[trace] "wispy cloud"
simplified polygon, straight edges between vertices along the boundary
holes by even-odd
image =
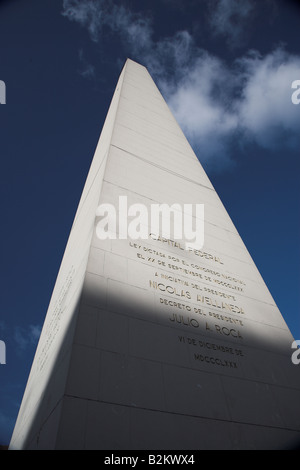
[[[101,31],[103,20],[105,1],[83,0],[84,1],[76,0],[63,0],[63,8],[62,15],[67,17],[70,21],[74,21],[78,23],[82,26],[87,28],[93,41],[97,42],[99,35]]]
[[[90,78],[88,79],[95,78],[95,67],[85,59],[84,55],[83,50],[84,49],[80,48],[78,53],[80,65],[79,74],[85,78]]]
[[[237,104],[236,111],[239,117],[240,127],[246,131],[248,137],[254,140],[260,145],[268,149],[287,147],[294,148],[299,145],[300,129],[299,110],[291,103],[291,84],[294,78],[300,75],[300,57],[287,53],[283,48],[278,48],[263,57],[257,51],[239,60],[240,74],[244,79],[244,84],[241,97]]]
[[[224,37],[227,42],[227,45],[233,48],[239,46],[242,41],[244,32],[251,15],[254,11],[255,4],[255,0],[210,0],[209,17],[209,21],[211,28],[212,35]]]
[[[14,333],[13,338],[18,349],[22,351],[26,350],[28,347],[35,346],[40,336],[41,331],[41,327],[38,325],[28,325],[28,327],[24,327],[16,326],[14,329]]]
[[[145,17],[138,12],[134,12],[120,4],[119,5],[110,0],[63,0],[63,8],[62,15],[66,17],[71,21],[77,22],[82,26],[87,28],[91,38],[94,42],[98,41],[105,26],[109,31],[118,34],[129,45],[132,50],[148,47],[151,40],[151,36],[152,32],[150,24],[150,19]]]
[[[243,145],[248,142],[252,142],[266,149],[285,148],[296,148],[299,144],[300,126],[298,108],[291,103],[291,82],[300,70],[300,57],[289,54],[279,47],[271,53],[262,57],[258,52],[254,52],[236,61],[229,67],[218,58],[204,52],[198,54],[197,58],[178,82],[176,87],[171,87],[168,94],[168,83],[164,85],[169,104],[191,142],[197,149],[200,160],[219,169],[231,163],[233,158],[232,143]]]
[[[282,148],[295,148],[299,143],[299,130],[298,108],[291,103],[291,84],[299,75],[300,57],[290,54],[280,47],[263,56],[256,51],[252,51],[229,64],[197,46],[190,32],[186,30],[178,31],[172,36],[154,40],[153,27],[150,18],[108,0],[63,0],[63,15],[87,28],[93,41],[98,41],[105,27],[110,33],[118,35],[127,56],[133,56],[147,67],[157,82],[183,130],[194,147],[200,160],[213,169],[221,169],[233,163],[234,150],[238,146],[242,147],[250,141],[267,149]],[[243,26],[252,14],[255,0],[212,0],[215,7],[214,13],[210,12],[211,34],[225,35],[232,43],[239,39]]]

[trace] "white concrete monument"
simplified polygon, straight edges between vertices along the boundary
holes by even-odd
[[[252,449],[291,449],[300,443],[300,369],[291,360],[293,338],[261,276],[206,174],[145,67],[127,59],[119,79],[90,169],[62,261],[10,445],[11,449]],[[159,208],[163,216],[157,218]]]

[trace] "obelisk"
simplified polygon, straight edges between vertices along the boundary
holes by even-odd
[[[291,361],[291,345],[294,339],[243,242],[210,181],[146,68],[128,59],[121,73],[88,175],[57,278],[10,445],[10,449],[198,449],[293,449],[300,441],[300,392],[299,369]],[[119,201],[126,201],[128,221],[135,220],[128,211],[161,206],[203,205],[204,209],[203,229],[204,243],[200,247],[150,229],[147,238],[131,238],[119,221],[125,216]],[[99,237],[103,204],[115,209],[117,219],[110,236]]]

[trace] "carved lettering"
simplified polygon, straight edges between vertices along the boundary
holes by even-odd
[[[199,328],[199,323],[196,319],[188,317],[185,317],[182,315],[173,314],[169,319],[172,322],[174,322],[182,324],[186,326],[191,326],[195,328]]]
[[[236,362],[224,360],[217,358],[208,356],[204,356],[200,354],[195,353],[194,355],[194,359],[199,361],[204,362],[215,365],[232,368],[236,369],[238,367]]]

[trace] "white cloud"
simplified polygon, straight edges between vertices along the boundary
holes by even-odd
[[[153,32],[150,19],[108,0],[63,0],[63,14],[87,28],[93,40],[98,40],[103,26],[107,27],[111,33],[118,34],[128,56],[133,55],[146,66],[158,84],[177,119],[194,148],[201,162],[208,164],[213,168],[220,169],[234,161],[233,150],[250,141],[268,149],[289,147],[294,149],[299,143],[299,109],[291,103],[291,82],[300,76],[300,57],[289,54],[280,47],[263,57],[257,52],[252,52],[229,65],[196,45],[189,31],[177,31],[173,36],[164,37],[157,41],[153,41]],[[226,35],[232,41],[238,39],[242,26],[252,13],[254,0],[216,0],[214,15],[211,15],[211,23],[215,28],[215,33]]]
[[[245,141],[251,141],[267,149],[282,148],[296,148],[300,139],[300,129],[299,110],[291,101],[291,82],[300,75],[300,57],[291,55],[279,48],[264,57],[255,52],[235,62],[230,68],[219,59],[207,53],[202,53],[185,72],[184,77],[178,81],[176,88],[172,87],[168,97],[168,102],[179,122],[196,150],[201,161],[208,162],[212,165],[221,164],[228,164],[232,158],[232,141],[241,144]],[[167,90],[169,86],[165,84],[163,89]]]
[[[220,59],[203,52],[201,52],[196,60],[188,68],[171,93],[167,94],[167,98],[169,105],[192,145],[196,148],[199,159],[203,162],[208,161],[215,162],[216,158],[224,164],[228,164],[230,160],[228,150],[228,140],[235,132],[238,126],[238,118],[228,105],[226,97],[226,92],[230,93],[231,83],[232,76]],[[164,83],[164,88],[167,93],[168,86]]]
[[[239,61],[243,72],[245,76],[245,82],[241,98],[237,105],[236,111],[239,116],[240,122],[240,126],[247,132],[247,136],[265,148],[275,148],[279,146],[295,147],[299,142],[300,125],[299,112],[298,108],[291,103],[291,84],[294,79],[300,76],[300,57],[289,54],[282,49],[279,48],[264,57],[257,54],[244,58]]]

